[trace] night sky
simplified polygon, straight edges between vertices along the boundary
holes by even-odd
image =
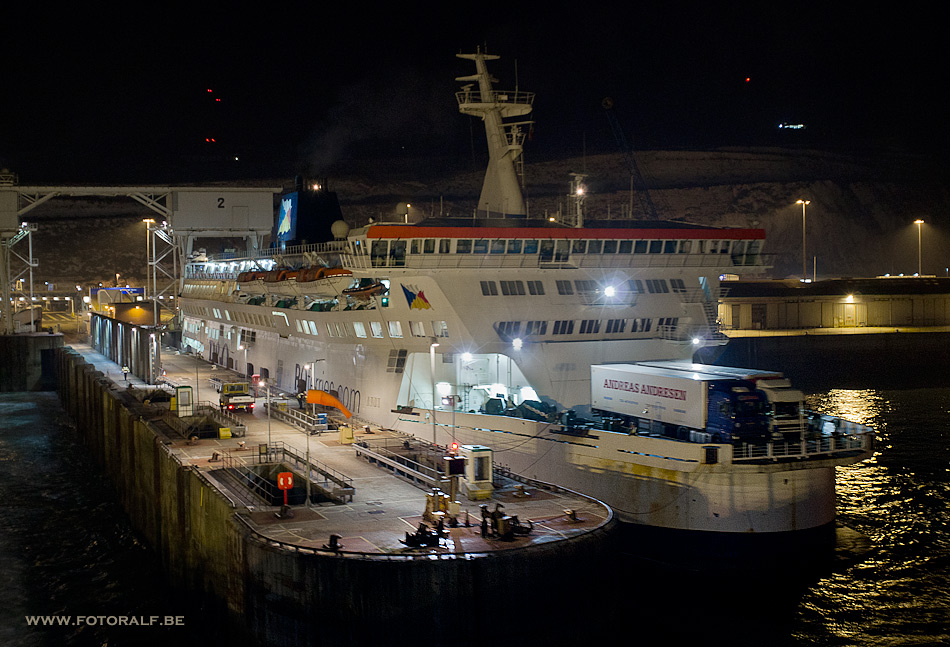
[[[0,165],[19,173],[21,184],[150,182],[333,175],[364,159],[379,160],[382,168],[434,172],[455,164],[470,165],[484,135],[455,106],[456,76],[472,73],[473,65],[454,56],[480,45],[503,58],[491,68],[503,89],[518,88],[537,92],[529,160],[618,150],[601,102],[607,95],[633,149],[769,145],[805,146],[841,150],[905,150],[930,154],[942,151],[950,140],[945,120],[946,57],[939,18],[923,8],[883,11],[859,3],[831,11],[811,3],[747,3],[632,3],[620,11],[594,3],[495,6],[487,17],[476,3],[389,3],[386,10],[349,2],[330,12],[307,2],[258,6],[251,13],[151,10],[147,16],[90,15],[68,11],[10,18],[0,43],[5,78],[0,117]],[[806,124],[802,131],[779,131],[781,122]]]

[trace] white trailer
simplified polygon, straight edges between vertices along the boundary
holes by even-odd
[[[591,402],[593,408],[638,418],[658,421],[671,425],[683,426],[695,429],[705,429],[707,412],[707,383],[714,381],[724,381],[722,376],[695,372],[686,373],[681,371],[633,364],[591,365]]]
[[[644,362],[642,365],[687,373],[698,372],[751,381],[765,394],[770,408],[772,430],[774,434],[786,436],[805,433],[806,423],[803,392],[792,387],[791,383],[781,372],[733,367],[726,367],[671,360],[667,361]]]

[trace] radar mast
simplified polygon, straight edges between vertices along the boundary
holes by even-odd
[[[527,216],[527,209],[515,165],[521,162],[524,141],[532,121],[528,120],[505,121],[525,116],[531,112],[535,93],[515,91],[495,91],[492,84],[498,81],[488,73],[486,61],[497,60],[499,56],[487,54],[479,50],[474,54],[457,54],[458,58],[475,61],[476,74],[455,79],[466,84],[456,95],[461,113],[481,118],[485,125],[489,156],[489,160],[478,205],[478,215],[485,217]]]

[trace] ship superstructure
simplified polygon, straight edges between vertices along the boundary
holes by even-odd
[[[188,264],[182,286],[183,342],[211,361],[247,375],[260,375],[290,392],[313,388],[333,391],[350,411],[367,423],[401,431],[444,445],[455,442],[493,447],[496,462],[516,472],[594,495],[611,505],[623,521],[667,528],[729,532],[783,532],[829,525],[834,519],[834,466],[866,456],[866,436],[835,446],[802,446],[770,461],[745,448],[575,426],[591,413],[591,365],[691,358],[698,347],[721,343],[715,322],[722,274],[761,274],[762,229],[719,228],[655,221],[608,227],[568,227],[527,217],[515,170],[525,122],[507,122],[530,112],[530,95],[494,91],[484,62],[492,57],[478,53],[462,57],[476,62],[477,74],[459,79],[479,85],[459,92],[460,111],[481,116],[489,133],[490,161],[476,220],[368,225],[350,230],[339,229],[336,242],[269,250],[246,258],[212,259]]]

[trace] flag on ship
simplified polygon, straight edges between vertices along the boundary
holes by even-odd
[[[421,290],[415,292],[409,289],[405,285],[401,285],[407,300],[410,309],[431,309],[431,306]]]

